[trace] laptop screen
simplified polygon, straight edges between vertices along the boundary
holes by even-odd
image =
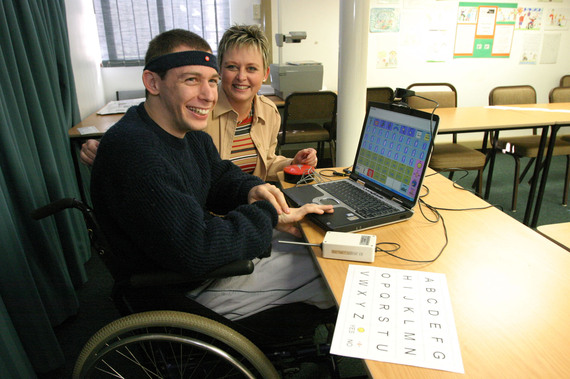
[[[393,192],[412,202],[416,199],[428,159],[432,132],[430,126],[430,118],[424,118],[381,108],[370,105],[363,133],[361,139],[358,154],[354,168],[357,173],[379,186],[388,189]],[[436,128],[435,120],[431,128]],[[407,109],[408,114],[414,112]]]

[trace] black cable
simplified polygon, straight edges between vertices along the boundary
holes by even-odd
[[[433,103],[435,104],[430,115],[430,134],[431,132],[430,144],[428,153],[432,153],[430,152],[433,151],[434,145],[434,140],[435,138],[433,130],[433,118],[436,110],[439,106],[439,103],[437,101],[421,96],[415,94],[415,92],[410,92],[412,93],[408,96],[405,97],[417,97]],[[400,101],[397,105],[406,107],[410,109],[410,105],[403,101]],[[404,98],[401,99],[404,100]]]
[[[419,207],[423,217],[430,223],[436,223],[441,220],[443,228],[445,240],[444,244],[437,255],[433,259],[427,260],[415,260],[402,257],[392,253],[400,249],[400,244],[395,242],[385,242],[377,243],[376,248],[376,252],[382,252],[395,258],[405,261],[415,263],[431,263],[437,260],[442,254],[444,250],[448,244],[448,237],[447,230],[443,216],[438,212],[437,208],[433,207],[425,202],[422,198],[429,194],[429,188],[425,186],[422,187],[426,189],[426,194],[420,196]],[[431,219],[425,214],[423,209],[422,204],[430,210],[436,217],[435,219]],[[378,245],[385,244],[394,246],[394,249],[383,249]]]
[[[492,208],[496,208],[503,211],[503,206],[494,204],[490,204],[484,207],[470,208],[456,208],[458,209],[450,208],[435,207],[433,208],[439,210],[452,211],[461,211],[478,210],[482,210]],[[453,181],[452,182],[453,187],[459,190],[466,191],[478,196],[475,191],[471,190],[459,185],[458,182],[468,176],[468,170],[458,168],[453,171],[459,171],[464,172],[464,175],[458,179]],[[430,174],[425,177],[436,175],[442,172],[435,172]],[[419,197],[425,196],[429,193],[429,189],[424,184],[424,186],[428,192],[427,194]]]
[[[447,230],[444,219],[438,211],[430,206],[420,199],[420,210],[422,214],[427,221],[432,223],[436,223],[441,220],[444,232],[445,240],[444,244],[437,255],[433,259],[427,260],[416,260],[405,258],[392,253],[400,249],[400,244],[393,242],[384,242],[384,244],[390,244],[396,246],[394,249],[383,249],[378,247],[378,243],[376,252],[383,252],[395,258],[405,261],[415,263],[431,263],[437,260],[442,254],[444,250],[448,244],[448,237]],[[437,216],[435,220],[429,219],[425,214],[421,205],[422,203],[429,209]]]
[[[350,175],[348,172],[348,174],[344,172],[340,172],[336,170],[332,169],[324,169],[319,171],[320,175],[327,177],[345,177]]]
[[[455,180],[452,180],[453,187],[457,189],[466,191],[471,193],[477,195],[475,191],[467,188],[466,187],[459,184],[460,181],[469,176],[469,171],[465,169],[461,168],[450,168],[449,170],[443,171],[437,171],[434,173],[428,176],[432,176],[436,174],[449,171],[458,172],[462,172],[463,176]]]
[[[465,211],[478,210],[482,210],[497,207],[491,204],[487,206],[482,207],[464,208],[446,208],[429,205],[424,201],[423,202],[422,198],[427,196],[430,192],[428,187],[425,184],[421,187],[426,189],[426,193],[424,195],[420,195],[420,200],[427,206],[431,207],[431,208],[436,210],[453,211]],[[464,189],[462,188],[457,188],[460,189]]]
[[[431,142],[431,146],[433,147],[435,137],[433,131],[433,118],[435,111],[439,106],[439,104],[437,101],[421,96],[414,94],[414,96],[434,103],[435,105],[433,109],[432,110],[430,117],[430,122]]]
[[[380,242],[376,244],[376,248],[375,251],[376,253],[381,252],[388,253],[394,252],[400,249],[401,245],[399,243],[395,242]],[[384,248],[383,248],[379,245],[391,245],[394,247],[390,249]]]
[[[392,254],[388,251],[382,251],[387,254],[399,259],[410,262],[417,263],[432,263],[440,257],[444,250],[447,246],[449,241],[445,221],[439,210],[448,211],[457,211],[480,210],[488,209],[495,207],[492,205],[476,208],[466,208],[458,209],[438,207],[433,206],[425,202],[422,198],[429,195],[429,189],[426,185],[421,186],[426,189],[426,193],[420,196],[419,205],[420,210],[423,216],[427,221],[432,223],[436,223],[441,220],[444,232],[445,242],[443,246],[439,252],[436,257],[430,260],[413,260],[405,258]],[[436,216],[435,220],[428,218],[424,211],[422,205],[429,209]]]
[[[393,254],[393,252],[399,250],[400,246],[398,243],[390,242],[385,242],[382,244],[390,244],[396,246],[394,249],[389,250],[383,249],[378,246],[383,243],[377,244],[377,252],[380,251],[398,259],[415,263],[432,263],[440,257],[448,243],[447,229],[443,218],[435,208],[433,208],[423,201],[421,197],[426,196],[429,194],[429,189],[424,186],[428,191],[426,195],[420,196],[419,205],[420,203],[420,210],[425,219],[429,222],[436,223],[441,219],[444,231],[445,243],[436,257],[430,260],[414,260],[406,258]],[[435,137],[433,131],[433,119],[435,111],[440,105],[437,101],[414,94],[415,96],[434,103],[435,105],[430,116],[430,134],[431,132],[430,144],[428,152],[428,156],[429,156],[434,147],[434,141]],[[437,216],[435,220],[430,220],[425,214],[421,206],[422,203]],[[402,102],[399,104],[409,107],[407,103]]]
[[[464,211],[483,210],[493,208],[495,208],[495,206],[494,206],[490,204],[490,205],[484,207],[468,208],[458,208],[456,209],[452,208],[448,208],[438,207],[432,206],[432,208],[436,210],[449,211]]]

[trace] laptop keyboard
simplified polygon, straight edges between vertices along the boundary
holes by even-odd
[[[382,201],[370,194],[349,183],[348,181],[333,181],[318,185],[336,198],[352,208],[361,216],[365,218],[370,218],[379,216],[396,211],[396,208]]]

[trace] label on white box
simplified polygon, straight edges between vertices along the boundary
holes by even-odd
[[[323,257],[326,258],[346,260],[365,262],[369,263],[374,262],[376,246],[376,235],[336,232],[327,232],[322,244]]]

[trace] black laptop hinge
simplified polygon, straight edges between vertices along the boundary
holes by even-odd
[[[398,203],[402,205],[403,205],[403,201],[402,203],[401,199],[393,197],[392,200],[393,201]]]
[[[359,179],[358,180],[357,178],[356,183],[364,187],[365,186],[365,182]]]

